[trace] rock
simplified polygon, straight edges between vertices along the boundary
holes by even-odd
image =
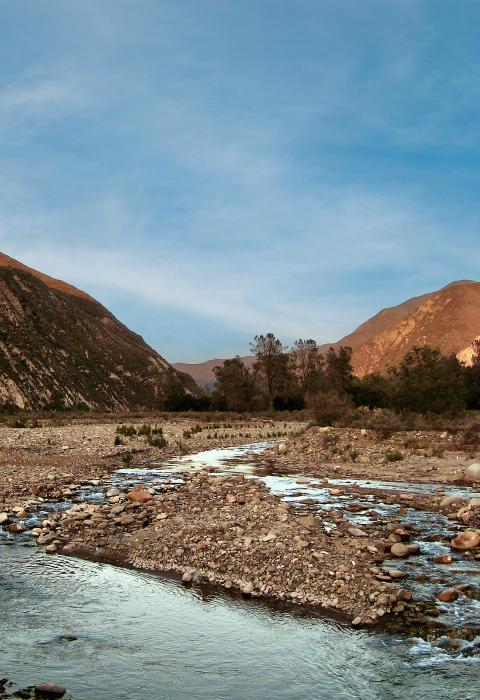
[[[357,626],[361,624],[362,622],[362,618],[358,616],[352,620],[352,624],[353,626]]]
[[[0,513],[0,525],[2,525],[8,523],[9,519],[9,517],[7,513],[3,512],[4,513]]]
[[[471,482],[480,481],[480,463],[473,463],[467,467],[464,473],[464,480]]]
[[[284,454],[286,453],[288,448],[286,443],[280,443],[277,448],[278,453],[279,455]]]
[[[188,583],[192,582],[193,576],[191,572],[185,571],[182,577],[182,582],[184,583]]]
[[[445,497],[441,500],[439,504],[441,508],[446,508],[454,504],[459,506],[464,504],[466,501],[465,499],[457,495],[450,495]]]
[[[360,432],[360,434],[363,438],[364,437],[367,435],[367,430],[364,428],[362,428]]]
[[[115,488],[110,488],[112,489],[107,490],[106,495],[105,493],[107,499],[108,498],[119,496],[120,492],[119,489]]]
[[[141,503],[146,502],[152,500],[152,494],[146,489],[142,487],[138,487],[129,492],[127,496],[131,502]]]
[[[66,689],[61,686],[55,684],[47,683],[35,686],[35,697],[44,698],[61,698],[66,694]]]
[[[334,496],[338,496],[342,495],[342,493],[341,489],[336,488],[332,488],[331,490],[330,488],[330,495]]]
[[[451,564],[453,560],[453,558],[449,555],[440,555],[435,557],[431,560],[435,563],[440,564]]]
[[[449,588],[451,589],[446,589],[437,594],[436,597],[439,601],[444,602],[451,602],[456,600],[459,596],[459,592],[453,588]]]
[[[400,579],[405,578],[406,574],[402,571],[398,569],[393,569],[387,568],[389,569],[384,569],[385,573],[390,577],[396,579]]]
[[[246,594],[251,594],[254,590],[254,586],[252,582],[250,581],[249,581],[241,588],[242,592]]]
[[[121,525],[126,526],[134,523],[135,522],[135,518],[130,514],[125,514],[118,519],[118,521]]]
[[[390,550],[393,555],[400,558],[407,557],[412,553],[410,549],[410,545],[405,544],[398,542],[392,545]]]
[[[366,532],[358,528],[349,528],[348,531],[349,534],[355,537],[367,537],[368,535]]]
[[[24,531],[24,527],[19,523],[11,523],[8,527],[8,529],[11,533],[16,534],[22,533]]]
[[[470,531],[466,531],[456,536],[456,537],[451,540],[451,547],[455,549],[464,551],[474,549],[480,545],[480,536],[476,532]]]
[[[45,552],[49,554],[53,554],[57,552],[57,547],[54,543],[50,544],[46,547]]]
[[[64,545],[62,549],[62,552],[65,554],[73,553],[74,552],[76,548],[74,544],[73,543],[69,543],[65,545]]]

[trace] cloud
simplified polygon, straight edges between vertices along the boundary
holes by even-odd
[[[221,324],[227,340],[232,331],[261,332],[270,329],[289,338],[312,336],[322,341],[336,339],[383,306],[446,283],[456,276],[470,276],[478,251],[475,228],[478,210],[474,164],[442,159],[445,152],[471,141],[477,127],[464,121],[478,95],[474,80],[479,65],[474,52],[448,33],[444,54],[439,47],[447,29],[429,11],[430,3],[344,3],[286,2],[273,18],[270,2],[254,4],[246,11],[243,3],[141,1],[135,8],[127,3],[66,0],[62,5],[46,0],[53,20],[46,37],[26,36],[22,64],[4,64],[5,81],[0,89],[0,132],[4,149],[0,166],[0,242],[5,251],[33,266],[99,294],[124,296],[157,309],[183,312]],[[449,61],[462,48],[462,62]],[[456,120],[469,128],[455,128]]]

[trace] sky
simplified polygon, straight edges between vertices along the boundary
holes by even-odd
[[[170,361],[195,361],[247,353],[254,334],[272,331],[287,344],[300,337],[333,343],[382,308],[464,278],[480,279],[479,178],[480,116],[479,0],[144,0],[0,0],[0,250],[27,264],[87,290]]]

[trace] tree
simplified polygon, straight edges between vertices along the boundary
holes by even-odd
[[[275,337],[273,333],[268,333],[264,335],[255,336],[254,341],[250,346],[251,352],[255,355],[256,359],[254,366],[254,370],[259,376],[265,380],[269,407],[273,408],[273,401],[277,387],[281,384],[285,376],[286,365],[283,346],[280,340]]]
[[[318,390],[320,385],[320,380],[322,375],[324,362],[323,357],[319,352],[318,346],[315,340],[311,339],[306,340],[300,339],[294,343],[291,352],[293,370],[299,381],[303,393],[311,394]]]
[[[420,413],[457,413],[466,408],[467,395],[464,370],[454,353],[448,356],[443,355],[439,350],[426,346],[413,348],[406,356],[399,366],[390,370],[390,376],[393,381],[392,394],[392,407],[398,411],[410,411]]]
[[[348,347],[340,347],[337,351],[331,346],[325,357],[325,377],[327,386],[330,390],[334,390],[340,395],[346,393],[351,393],[353,382],[353,371],[351,363],[352,350]]]
[[[214,368],[214,372],[217,382],[213,397],[214,401],[217,405],[222,406],[227,410],[242,412],[251,410],[253,407],[255,392],[255,383],[254,378],[251,373],[237,355],[235,358],[224,361],[223,365]]]

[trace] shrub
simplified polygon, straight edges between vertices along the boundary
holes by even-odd
[[[114,442],[114,444],[115,446],[124,445],[124,442],[120,435],[116,435]]]
[[[128,465],[132,463],[133,459],[133,455],[130,451],[126,451],[128,452],[123,453],[121,457],[122,460],[125,465]]]
[[[116,433],[120,435],[122,435],[126,437],[132,437],[136,435],[137,435],[137,431],[134,425],[122,425],[124,424],[117,426]]]
[[[150,435],[148,436],[147,437],[147,444],[153,447],[159,448],[161,449],[167,446],[167,441],[163,435],[162,435],[155,437]]]
[[[404,458],[403,454],[398,450],[390,450],[392,451],[388,451],[385,455],[385,461],[386,463],[397,462],[402,461]]]
[[[351,399],[346,395],[341,395],[334,391],[330,391],[321,395],[316,399],[314,407],[314,416],[316,424],[320,426],[329,426],[336,425],[340,423],[344,425],[347,423],[352,412],[352,406]]]

